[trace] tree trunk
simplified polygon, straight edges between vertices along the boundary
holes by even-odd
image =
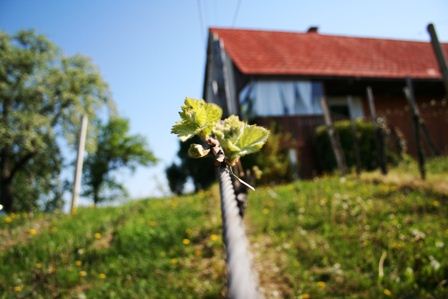
[[[13,210],[13,197],[12,184],[12,180],[1,180],[0,185],[0,202],[3,206],[4,211],[7,212],[12,212]]]

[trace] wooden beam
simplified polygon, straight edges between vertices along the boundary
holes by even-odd
[[[431,39],[431,43],[436,57],[439,65],[439,68],[442,74],[442,78],[444,83],[446,94],[448,97],[448,68],[444,53],[438,38],[434,25],[431,23],[427,25],[427,30],[430,35]]]
[[[411,79],[407,77],[406,82],[406,86],[403,90],[405,94],[407,100],[411,108],[412,117],[415,140],[416,145],[417,149],[419,170],[421,179],[426,179],[425,162],[425,158],[420,138],[420,118],[418,109],[415,101],[415,97],[414,93]]]
[[[423,118],[422,117],[417,104],[415,100],[415,95],[413,87],[412,81],[409,77],[407,80],[407,85],[410,89],[412,92],[412,98],[413,100],[411,105],[412,105],[411,109],[414,110],[418,117],[419,123],[419,127],[422,133],[423,133],[424,141],[428,147],[431,153],[431,156],[435,156],[439,155],[439,151],[438,150],[432,141],[432,138],[431,138],[425,122]]]
[[[74,174],[74,179],[72,196],[71,203],[71,214],[75,214],[76,212],[79,197],[82,172],[84,158],[84,154],[86,135],[87,131],[88,119],[87,115],[83,115],[81,121],[81,126],[79,134],[79,139],[77,155],[76,164]]]
[[[347,174],[347,168],[345,159],[339,139],[334,129],[327,100],[325,96],[321,96],[321,106],[323,111],[325,123],[326,124],[329,137],[330,141],[337,164],[339,170],[342,176]]]
[[[355,157],[356,174],[359,176],[361,172],[361,161],[359,145],[358,133],[356,127],[355,119],[351,113],[351,108],[353,105],[353,100],[351,95],[347,96],[347,102],[349,109],[350,118],[351,132],[353,136],[353,146]]]
[[[376,142],[377,158],[377,162],[382,174],[386,175],[388,171],[387,168],[387,160],[385,148],[385,136],[383,128],[383,124],[382,124],[380,119],[377,117],[373,93],[372,89],[369,85],[366,90],[367,92],[367,96],[372,123],[373,123],[375,130],[376,136],[375,140]]]

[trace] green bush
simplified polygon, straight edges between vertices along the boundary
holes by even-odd
[[[376,140],[376,131],[374,125],[370,122],[362,120],[355,120],[355,127],[357,136],[356,140],[360,152],[361,168],[365,170],[372,170],[378,167],[377,149]],[[316,128],[315,135],[315,145],[318,157],[319,169],[326,172],[336,169],[336,162],[328,134],[326,126],[323,125]],[[355,137],[349,120],[342,120],[334,123],[335,131],[339,138],[345,157],[348,168],[356,165],[355,145]],[[395,165],[404,158],[405,142],[401,134],[395,130],[391,130],[385,126],[384,127],[387,164]]]
[[[271,133],[268,140],[261,150],[261,151],[249,156],[242,157],[241,161],[244,168],[249,171],[256,179],[257,183],[265,185],[266,184],[273,184],[291,182],[294,178],[294,167],[289,158],[289,151],[291,148],[295,148],[295,142],[290,133],[282,133],[273,126],[270,129]]]

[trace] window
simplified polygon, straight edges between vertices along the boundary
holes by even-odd
[[[322,114],[320,103],[320,98],[322,97],[323,91],[321,82],[305,81],[278,81],[256,80],[248,84],[241,92],[239,97],[240,101],[242,115],[246,118],[251,118],[257,116],[303,115],[311,115]]]

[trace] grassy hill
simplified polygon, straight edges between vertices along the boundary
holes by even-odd
[[[267,298],[448,298],[448,193],[444,193],[448,172],[436,162],[434,178],[427,183],[418,182],[415,178],[415,167],[394,171],[386,179],[374,173],[357,178],[351,177],[344,179],[329,177],[281,186],[260,188],[250,196],[246,222],[257,269],[260,274],[260,281]],[[225,296],[225,268],[221,236],[219,201],[217,187],[191,196],[133,202],[120,207],[81,209],[76,216],[60,214],[20,214],[0,217],[0,298],[219,298]],[[405,171],[406,181],[397,179]]]

